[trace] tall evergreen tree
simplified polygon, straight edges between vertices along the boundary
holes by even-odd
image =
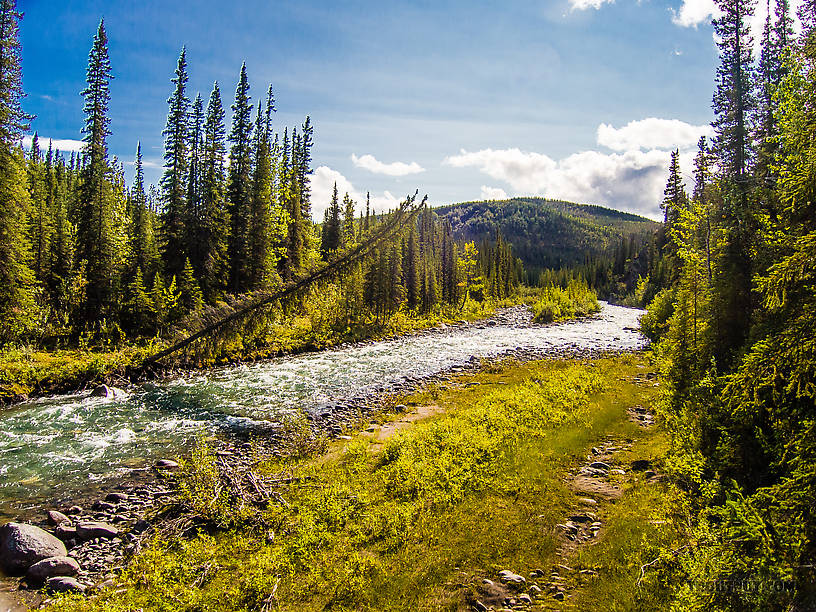
[[[189,164],[188,149],[188,114],[190,102],[186,95],[187,76],[186,48],[183,48],[179,57],[174,78],[170,80],[175,86],[173,92],[168,100],[169,110],[166,126],[163,132],[165,139],[165,170],[161,180],[163,208],[161,218],[162,222],[163,256],[165,273],[172,276],[181,272],[186,258],[186,235],[185,224],[189,216],[187,197]]]
[[[746,339],[749,331],[752,309],[751,288],[753,268],[750,254],[755,230],[750,201],[751,179],[749,172],[752,157],[751,122],[756,112],[756,102],[753,93],[754,73],[752,61],[752,42],[748,22],[754,11],[753,0],[720,0],[718,4],[722,15],[713,21],[720,51],[721,62],[717,72],[713,104],[716,138],[714,144],[719,163],[723,188],[720,215],[724,241],[718,260],[713,312],[723,319],[714,326],[720,336],[714,340],[715,354],[720,362],[727,363]]]
[[[249,288],[254,289],[264,287],[269,283],[274,264],[272,245],[272,240],[273,173],[268,125],[269,121],[269,114],[263,111],[259,102],[257,111],[254,141],[255,159],[252,183],[250,231],[249,235]]]
[[[113,237],[114,206],[111,170],[108,164],[106,139],[110,132],[109,128],[110,120],[107,115],[110,96],[109,83],[112,78],[107,46],[108,41],[103,22],[101,21],[90,52],[87,73],[87,87],[82,93],[85,99],[84,110],[86,117],[83,130],[85,145],[82,158],[82,182],[77,229],[77,258],[85,262],[85,272],[87,277],[85,323],[93,323],[104,315],[114,297],[110,294],[114,284],[115,244]]]
[[[189,121],[189,164],[187,186],[187,213],[185,221],[185,251],[189,259],[200,261],[201,233],[201,226],[203,222],[202,197],[202,149],[204,112],[202,99],[199,93],[195,99]]]
[[[344,247],[355,242],[355,232],[354,225],[355,221],[354,217],[355,211],[355,203],[348,193],[346,192],[343,199],[343,213],[342,236],[341,241]]]
[[[224,115],[219,86],[216,81],[209,99],[204,131],[202,170],[202,207],[203,211],[200,241],[200,260],[192,262],[195,270],[198,265],[204,297],[211,304],[227,290],[229,272],[228,251],[230,224],[226,196],[226,175],[224,165],[224,158],[226,153]]]
[[[321,237],[321,254],[325,260],[328,260],[333,252],[339,249],[342,229],[341,226],[341,214],[337,184],[335,181],[331,201],[325,213]]]
[[[154,224],[153,213],[149,210],[145,190],[143,164],[140,142],[138,143],[135,164],[135,180],[132,192],[132,209],[133,223],[131,249],[132,258],[131,270],[140,270],[149,280],[158,272],[159,257]]]
[[[31,251],[26,229],[30,207],[30,197],[25,187],[25,164],[23,154],[17,144],[27,126],[28,116],[23,113],[20,104],[23,95],[21,68],[21,47],[19,39],[19,22],[22,16],[16,9],[16,3],[12,0],[1,0],[0,7],[0,344],[15,339],[33,329],[35,320],[35,279],[30,267]]]
[[[32,203],[32,212],[30,226],[30,233],[33,252],[33,267],[36,278],[41,283],[45,283],[50,276],[50,245],[52,229],[52,210],[48,190],[48,175],[50,171],[50,162],[44,165],[38,141],[38,136],[35,132],[27,165],[28,187]],[[49,160],[51,152],[49,147]]]
[[[249,247],[249,235],[251,223],[251,208],[252,136],[253,124],[251,116],[252,107],[250,102],[249,87],[245,63],[241,69],[234,102],[232,106],[233,116],[232,125],[229,135],[230,149],[227,191],[231,226],[230,235],[230,289],[234,292],[239,293],[246,290],[248,286],[250,258]]]

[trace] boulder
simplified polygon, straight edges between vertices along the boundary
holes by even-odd
[[[79,522],[76,527],[77,535],[80,539],[85,541],[100,538],[110,539],[116,537],[119,533],[117,528],[106,523],[93,521]]]
[[[111,399],[124,396],[125,392],[121,389],[103,384],[101,384],[93,389],[91,392],[90,397],[96,397],[109,398]]]
[[[27,580],[32,584],[37,585],[41,584],[50,578],[57,576],[74,576],[80,571],[80,565],[74,558],[67,556],[59,556],[45,559],[36,563],[28,568],[26,575]]]
[[[66,522],[70,522],[69,517],[62,513],[54,510],[47,511],[47,516],[48,520],[51,525],[56,526]]]
[[[0,527],[0,565],[7,574],[14,575],[22,574],[32,565],[47,558],[67,555],[66,547],[58,538],[36,526],[20,523],[10,522]]]
[[[85,593],[86,587],[73,578],[64,576],[56,576],[48,579],[45,586],[47,591],[51,593]]]
[[[100,384],[91,391],[90,397],[101,397],[106,398],[111,397],[115,397],[115,391],[110,387],[104,384]]]

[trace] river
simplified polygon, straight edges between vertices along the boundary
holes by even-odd
[[[122,474],[159,456],[168,457],[183,451],[196,437],[203,434],[228,435],[272,426],[294,411],[319,409],[333,402],[372,393],[406,377],[426,377],[467,362],[471,357],[488,358],[521,349],[554,354],[564,350],[634,350],[646,344],[637,330],[640,310],[604,304],[600,314],[582,320],[545,326],[498,320],[490,324],[456,326],[389,340],[343,346],[330,350],[274,359],[254,364],[228,367],[142,384],[127,390],[126,395],[113,399],[66,395],[33,400],[2,409],[0,413],[0,518],[14,516],[27,507],[39,505],[61,494]]]

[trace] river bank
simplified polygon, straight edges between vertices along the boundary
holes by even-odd
[[[185,451],[198,437],[247,437],[257,433],[271,434],[285,422],[305,412],[315,415],[327,428],[336,425],[320,417],[331,412],[353,416],[372,394],[403,391],[418,381],[509,353],[556,356],[582,350],[625,350],[643,347],[643,340],[636,330],[638,311],[608,305],[597,317],[551,326],[533,325],[525,308],[513,309],[493,320],[470,325],[448,326],[386,341],[364,343],[258,363],[194,373],[130,388],[126,394],[111,398],[94,398],[81,395],[47,398],[15,405],[0,412],[0,473],[0,512],[13,515],[28,505],[42,505],[42,501],[58,501],[66,490],[80,490],[128,475],[131,470],[142,468],[157,459]],[[3,509],[8,500],[17,500],[13,506]]]
[[[199,530],[166,537],[167,531],[158,525],[128,570],[90,598],[54,603],[52,610],[156,609],[160,602],[174,601],[183,609],[255,610],[273,606],[283,609],[322,609],[333,601],[338,609],[499,609],[561,609],[565,603],[608,597],[591,576],[611,572],[637,573],[630,562],[622,568],[614,554],[603,560],[589,551],[596,546],[632,546],[634,534],[653,534],[655,544],[670,536],[651,523],[664,483],[644,469],[658,470],[665,440],[658,428],[642,426],[656,387],[645,358],[632,355],[588,360],[499,362],[428,385],[415,394],[395,398],[377,414],[372,413],[358,432],[350,430],[318,446],[302,445],[301,452],[278,457],[217,445],[182,468],[182,482],[192,477],[201,484],[210,469],[240,478],[239,490],[250,491],[249,478],[269,494],[264,508],[244,503],[233,489],[198,488],[176,505],[176,519],[183,508],[197,517]],[[622,576],[610,597],[631,597],[637,575],[628,584]],[[592,513],[594,531],[572,518]],[[574,484],[581,476],[596,486],[591,492]],[[523,586],[503,579],[507,571],[524,579]],[[594,508],[576,508],[591,498]],[[213,520],[223,526],[212,531]]]

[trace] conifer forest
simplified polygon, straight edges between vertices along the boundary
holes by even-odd
[[[324,157],[337,164],[337,119],[322,120],[335,98],[287,126],[276,95],[298,90],[283,76],[281,89],[251,80],[253,62],[235,65],[234,80],[196,91],[198,69],[223,74],[195,40],[183,45],[160,90],[167,97],[160,164],[145,144],[157,134],[142,134],[131,142],[132,157],[117,156],[110,144],[119,129],[134,134],[128,118],[113,113],[116,78],[130,78],[128,65],[116,65],[117,35],[110,19],[88,33],[80,144],[64,149],[41,133],[23,82],[25,2],[0,0],[0,610],[816,610],[816,1],[718,0],[695,22],[689,0],[672,9],[667,27],[711,25],[716,67],[705,96],[692,102],[705,112],[711,91],[710,126],[653,118],[597,128],[598,150],[556,159],[529,150],[511,140],[529,128],[519,109],[526,97],[500,103],[519,131],[497,122],[504,148],[479,142],[446,155],[437,167],[350,155],[352,166],[408,193],[398,200],[379,187],[359,192]],[[426,187],[466,180],[502,182],[503,188],[481,185],[482,199],[441,203]],[[388,93],[407,105],[388,120],[396,124],[421,111],[458,103],[441,78],[416,81],[440,89],[431,106]],[[463,109],[427,119],[441,142],[448,127],[469,131],[476,120]],[[614,3],[570,2],[552,48],[573,15],[624,9]],[[593,100],[575,100],[562,128],[547,123],[555,143]],[[355,101],[375,114],[386,104],[373,93],[354,90]],[[658,126],[676,140],[666,152],[651,144]],[[657,164],[660,186],[651,198],[649,164]],[[606,88],[617,77],[588,66]],[[498,52],[485,65],[512,71]],[[550,57],[538,43],[526,42],[523,51]],[[507,81],[536,89],[533,77]],[[684,61],[679,42],[670,61]]]

